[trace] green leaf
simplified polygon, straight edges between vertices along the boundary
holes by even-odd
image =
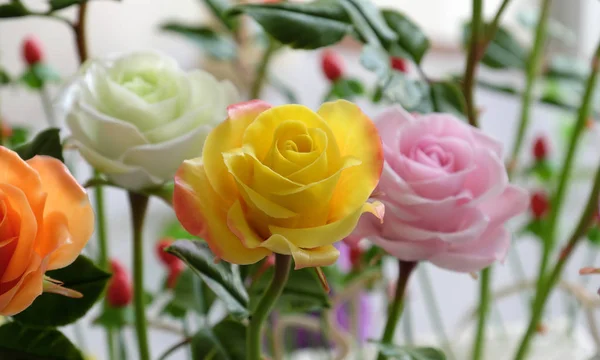
[[[247,308],[248,302],[248,295],[239,275],[237,268],[223,261],[215,264],[213,255],[205,244],[196,241],[182,240],[178,240],[171,245],[167,250],[181,259],[188,265],[225,304],[230,313],[239,318],[248,317],[248,312]]]
[[[533,165],[529,170],[529,172],[536,176],[542,183],[548,183],[552,179],[554,172],[553,168],[549,161],[545,160],[540,161],[536,161]]]
[[[48,65],[43,63],[37,63],[26,70],[24,74],[21,77],[21,81],[32,89],[37,90],[41,88],[48,82],[56,82],[60,81],[60,77],[54,69]]]
[[[126,307],[122,308],[114,308],[106,306],[107,307],[103,307],[102,312],[99,317],[96,318],[93,323],[102,327],[107,328],[118,329],[128,325],[133,324],[135,319],[133,310],[131,306]]]
[[[181,318],[186,314],[188,310],[192,310],[201,315],[207,314],[214,300],[214,293],[203,284],[201,279],[193,274],[192,269],[185,269],[179,276],[173,292],[173,298],[165,307],[163,311],[177,318]]]
[[[206,6],[210,9],[214,16],[221,21],[226,28],[233,31],[237,29],[238,24],[237,20],[227,16],[227,11],[232,6],[230,1],[226,0],[202,0]]]
[[[435,348],[429,347],[398,346],[378,343],[375,343],[382,353],[389,358],[401,360],[445,360],[446,357],[441,350]]]
[[[391,71],[390,61],[387,53],[384,49],[380,47],[375,45],[368,44],[364,46],[360,55],[360,63],[367,69],[375,73],[377,77],[379,82],[385,82],[389,78]]]
[[[541,240],[543,238],[545,227],[547,226],[546,222],[543,218],[541,219],[532,219],[521,231],[522,234],[529,234],[533,235]]]
[[[15,320],[25,324],[34,326],[51,327],[62,326],[73,323],[82,317],[88,312],[98,299],[102,293],[111,275],[96,267],[89,259],[81,254],[72,264],[62,269],[47,272],[46,276],[59,281],[63,283],[63,287],[77,291],[83,294],[83,298],[75,299],[52,293],[44,293],[37,298],[29,308],[14,317]]]
[[[236,45],[231,37],[217,32],[210,28],[201,26],[199,27],[189,26],[177,23],[166,23],[161,26],[162,30],[173,32],[181,35],[197,44],[212,57],[219,60],[230,60],[236,57],[237,51]]]
[[[184,229],[179,221],[175,220],[168,224],[164,229],[162,233],[162,237],[166,237],[171,238],[176,240],[185,239],[194,240],[198,240],[198,237],[192,235]]]
[[[437,112],[451,113],[463,119],[466,112],[466,103],[462,92],[456,83],[447,81],[442,82],[434,82],[430,84],[431,90],[430,96],[432,97],[433,108]]]
[[[5,69],[0,68],[0,85],[5,85],[10,83],[11,81],[10,75],[4,70]]]
[[[282,294],[278,300],[278,309],[285,312],[301,312],[326,308],[330,308],[329,298],[313,268],[306,268],[308,269],[291,270],[288,281],[285,286]],[[252,284],[250,288],[250,308],[252,309],[256,306],[261,294],[265,292],[273,276],[274,267],[271,267],[261,275]]]
[[[551,58],[547,66],[544,76],[548,78],[560,78],[584,81],[586,80],[589,74],[589,64],[576,57],[564,55],[556,55]]]
[[[414,111],[422,113],[428,113],[433,111],[433,107],[430,96],[429,87],[425,82],[415,80],[408,78],[405,74],[398,72],[393,72],[389,81],[384,88],[384,97],[388,102],[399,104],[408,111]]]
[[[0,5],[0,18],[6,18],[21,17],[29,15],[30,13],[26,7],[20,2],[12,2],[8,4],[4,4]]]
[[[197,359],[226,360],[242,360],[246,359],[246,328],[242,323],[227,319],[221,322],[211,329],[207,328],[202,329],[195,334],[192,340],[191,348],[192,352],[192,358]]]
[[[60,129],[56,128],[50,128],[37,134],[34,139],[27,143],[18,146],[15,150],[23,160],[27,160],[37,155],[44,155],[54,157],[64,163],[64,159],[62,153],[62,146],[59,135]]]
[[[351,18],[357,32],[362,35],[366,42],[375,45],[380,44],[386,47],[397,40],[398,36],[396,32],[390,28],[377,7],[369,1],[365,0],[341,0],[341,2]],[[373,34],[377,39],[373,38]]]
[[[308,49],[314,49],[331,45],[340,41],[343,37],[351,32],[352,27],[344,10],[337,1],[318,1],[307,3],[301,3],[283,2],[269,5],[255,4],[236,6],[228,14],[237,15],[244,13],[250,16],[262,26],[265,31],[278,41],[293,48]]]
[[[430,43],[423,31],[413,22],[400,12],[393,10],[383,10],[382,15],[389,26],[394,30],[397,35],[397,41],[391,45],[390,50],[391,55],[401,57],[408,57],[418,64],[420,63],[424,55],[427,51],[429,49]]]
[[[80,4],[87,1],[88,0],[49,0],[49,3],[52,11],[55,11],[63,9],[69,7],[73,5]]]
[[[77,348],[62,333],[55,329],[49,329],[29,328],[17,322],[12,322],[0,326],[0,359],[27,360],[83,360],[83,356]]]
[[[338,99],[344,99],[351,100],[355,98],[364,94],[365,90],[363,84],[359,80],[355,79],[342,78],[334,82],[331,89],[330,93],[328,95],[327,100]]]
[[[592,245],[597,246],[595,247],[600,246],[600,229],[598,225],[595,225],[590,228],[587,234],[587,238]]]
[[[513,68],[520,69],[525,69],[527,58],[527,53],[524,48],[509,31],[502,27],[499,27],[494,38],[489,44],[481,61],[484,64],[492,68],[499,69]],[[463,26],[463,44],[466,48],[470,40],[470,23]]]
[[[12,130],[12,134],[10,138],[8,140],[10,148],[14,148],[19,146],[23,144],[27,141],[29,134],[29,130],[28,128],[20,127],[13,127]]]

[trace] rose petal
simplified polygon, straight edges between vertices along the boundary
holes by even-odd
[[[217,257],[229,262],[237,264],[252,264],[269,255],[270,251],[262,248],[248,249],[243,244],[227,226],[227,204],[213,189],[204,168],[200,162],[187,161],[182,164],[175,177],[175,186],[173,198],[173,207],[177,217],[184,228],[192,234],[203,238]]]
[[[431,240],[415,241],[400,239],[391,240],[378,236],[369,236],[368,238],[371,242],[385,250],[391,255],[403,261],[421,261],[426,260],[448,248],[449,244],[445,242],[435,239]]]
[[[500,196],[489,200],[480,205],[479,209],[490,218],[490,228],[495,228],[502,225],[511,218],[526,211],[529,206],[530,197],[527,191],[519,187],[513,185],[509,185]]]
[[[398,105],[395,105],[387,109],[376,117],[375,122],[383,144],[393,149],[399,149],[399,131],[403,125],[416,121],[415,120],[412,115]]]
[[[328,266],[334,264],[339,257],[339,251],[332,245],[325,246],[308,249],[301,248],[282,236],[277,234],[272,236],[261,244],[262,247],[269,249],[276,253],[290,255],[294,258],[295,266],[296,270],[308,267]]]

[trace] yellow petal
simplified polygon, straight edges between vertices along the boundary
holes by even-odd
[[[329,175],[329,169],[326,149],[328,144],[328,140],[324,131],[320,129],[316,129],[308,129],[314,144],[316,156],[314,156],[314,160],[307,164],[302,163],[303,167],[295,172],[289,174],[287,178],[292,181],[304,184],[308,184],[323,179]]]
[[[381,141],[375,125],[356,105],[345,100],[337,101],[323,104],[318,113],[327,122],[335,136],[341,156],[351,156],[361,160],[361,165],[348,169],[343,172],[331,201],[331,206],[330,222],[346,217],[367,200],[379,181],[383,165],[383,155]]]
[[[223,161],[222,153],[241,147],[243,135],[249,124],[253,122],[259,114],[270,108],[270,105],[260,100],[255,100],[238,104],[228,107],[228,118],[214,129],[208,136],[204,145],[202,158],[206,173],[212,187],[221,197],[232,202],[237,196],[236,186]]]
[[[366,203],[356,211],[348,216],[331,223],[321,226],[306,228],[287,228],[275,226],[270,226],[269,228],[272,234],[279,234],[295,245],[302,248],[314,248],[329,245],[341,240],[350,235],[356,226],[361,215],[365,212],[369,212],[377,216],[383,216],[383,204],[377,202],[373,203]]]
[[[203,238],[217,257],[229,262],[237,264],[253,264],[271,253],[266,249],[261,248],[251,249],[247,248],[229,228],[227,224],[227,214],[228,208],[226,202],[213,190],[203,166],[197,162],[186,162],[180,168],[175,177],[175,186],[173,198],[173,206],[177,217],[185,229],[192,234]]]
[[[267,155],[270,148],[275,140],[275,133],[280,124],[288,120],[293,120],[301,122],[309,129],[314,128],[320,129],[324,131],[327,138],[333,138],[334,134],[322,117],[305,106],[299,105],[283,105],[274,107],[263,112],[247,128],[244,135],[243,140],[244,147],[254,154],[257,159],[263,161]],[[340,156],[340,152],[335,143],[330,142],[327,150],[327,156],[333,167],[339,166]]]
[[[339,251],[334,246],[330,245],[307,249],[298,247],[281,235],[275,234],[261,244],[262,247],[267,248],[279,254],[290,255],[294,258],[295,266],[295,270],[307,267],[328,266],[334,264],[339,257]]]

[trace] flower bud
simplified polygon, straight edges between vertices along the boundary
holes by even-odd
[[[328,79],[333,82],[338,80],[343,74],[343,59],[336,53],[330,50],[327,50],[322,53],[321,63],[323,72]]]
[[[22,55],[25,62],[30,66],[32,66],[38,63],[43,62],[44,56],[42,49],[42,45],[36,37],[32,36],[28,36],[24,41],[22,47]]]
[[[407,73],[408,71],[408,65],[407,61],[403,58],[397,57],[392,57],[390,58],[391,66],[392,68],[398,71],[403,73]]]
[[[539,136],[534,140],[533,153],[536,160],[537,161],[541,161],[545,160],[547,156],[549,151],[548,146],[548,141],[546,137],[544,136]]]
[[[181,260],[174,255],[167,252],[164,250],[171,245],[174,240],[172,238],[166,237],[159,241],[156,245],[156,252],[158,257],[163,264],[168,267],[174,266],[176,264],[180,264]]]
[[[548,211],[550,206],[549,201],[545,192],[541,191],[537,191],[532,193],[531,197],[530,208],[533,215],[535,219],[539,219],[543,217]]]
[[[113,268],[113,275],[109,283],[106,296],[109,305],[114,308],[121,308],[130,304],[133,297],[133,293],[132,284],[128,274],[122,266],[113,260],[111,264]]]
[[[351,246],[349,250],[349,254],[350,262],[353,268],[359,267],[361,260],[362,253],[363,251],[357,243],[356,245]]]
[[[179,276],[183,271],[184,270],[184,266],[183,262],[179,261],[180,262],[173,263],[173,265],[169,266],[169,270],[166,285],[168,289],[174,289],[177,283]]]

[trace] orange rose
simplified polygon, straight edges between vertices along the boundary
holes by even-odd
[[[93,212],[85,190],[79,185],[60,161],[46,156],[37,156],[25,162],[16,153],[4,147],[0,148],[0,315],[9,316],[17,314],[25,309],[46,289],[56,289],[57,285],[43,279],[46,271],[62,268],[72,263],[77,257],[92,234],[94,222]]]

